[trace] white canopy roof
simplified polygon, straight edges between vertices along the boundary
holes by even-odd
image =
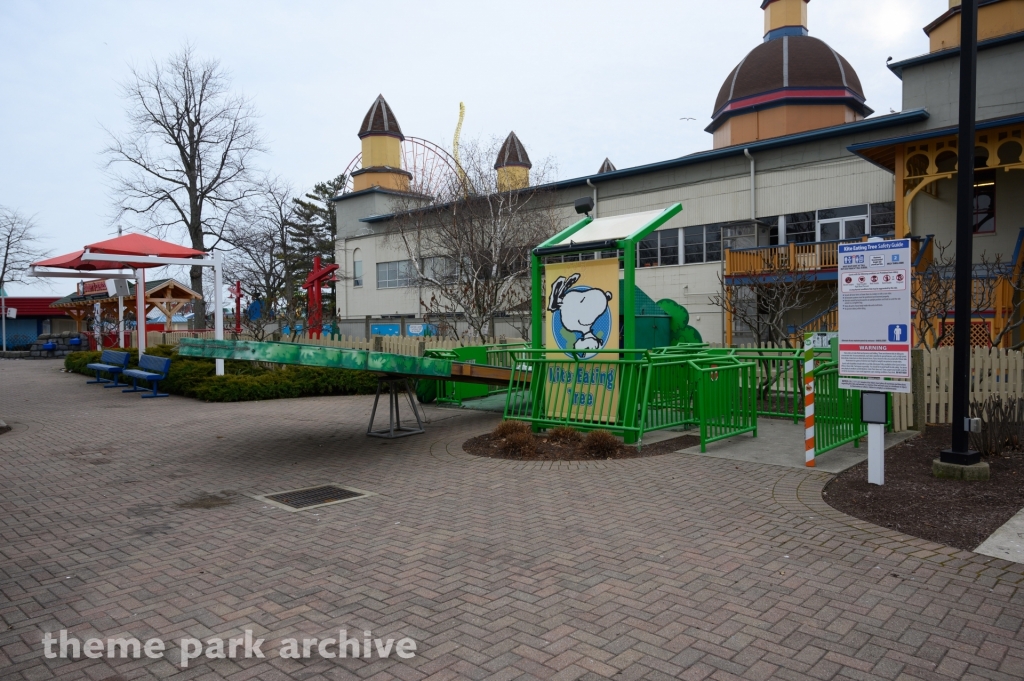
[[[640,230],[664,213],[663,209],[627,214],[618,216],[600,217],[594,220],[566,239],[548,244],[549,247],[570,243],[584,243],[625,239]]]

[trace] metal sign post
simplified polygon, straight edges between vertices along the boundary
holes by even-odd
[[[862,420],[868,424],[868,480],[869,484],[884,485],[884,430],[887,419],[887,396],[885,392],[875,392],[863,391],[861,395],[861,406]]]
[[[840,389],[870,391],[861,396],[863,401],[869,393],[882,394],[883,401],[887,392],[910,393],[911,386],[911,240],[905,239],[887,241],[877,239],[862,243],[840,244],[838,256],[839,300],[839,385]],[[884,446],[883,438],[886,408],[883,403],[881,423],[877,422],[877,411],[872,414],[873,421],[862,411],[862,420],[873,425],[869,427],[869,483],[883,484]],[[869,404],[862,401],[862,410],[869,406],[877,408],[877,397]]]

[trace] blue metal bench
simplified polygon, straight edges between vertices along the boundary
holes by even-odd
[[[100,362],[87,364],[87,368],[96,371],[96,380],[87,381],[88,384],[101,383],[112,383],[104,388],[117,387],[121,385],[118,381],[120,376],[127,368],[129,361],[129,353],[109,350],[104,350],[101,355]],[[107,373],[114,376],[113,382],[100,376],[101,373]]]
[[[126,393],[131,392],[147,392],[148,388],[138,388],[137,381],[141,379],[150,381],[152,393],[142,395],[143,398],[164,397],[169,395],[158,392],[158,382],[167,378],[171,360],[166,358],[143,354],[139,358],[138,368],[124,371],[124,376],[132,378],[133,388],[121,391]]]

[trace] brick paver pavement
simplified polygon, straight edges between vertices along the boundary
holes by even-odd
[[[434,410],[427,434],[392,442],[364,437],[370,399],[357,397],[210,405],[175,397],[152,401],[84,384],[84,377],[61,374],[57,362],[0,361],[0,414],[15,430],[0,437],[0,676],[4,679],[519,679],[899,679],[1021,679],[1024,675],[1024,597],[1020,590],[1023,566],[917,540],[837,513],[820,501],[827,474],[678,454],[590,465],[542,465],[480,459],[461,453],[460,442],[493,426],[494,415]],[[281,659],[276,653],[281,638],[334,636],[341,629],[417,640],[419,653],[413,659]],[[75,637],[162,637],[172,650],[165,659],[43,659],[41,636],[66,627]],[[336,482],[375,492],[378,496],[292,514],[243,495]],[[178,664],[177,639],[238,636],[247,627],[266,640],[267,659],[199,659],[184,671]],[[230,504],[212,508],[181,508],[202,493],[229,493]]]

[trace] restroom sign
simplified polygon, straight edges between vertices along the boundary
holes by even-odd
[[[840,244],[838,264],[839,294],[839,371],[841,377],[890,378],[910,378],[911,322],[911,243],[909,239]]]

